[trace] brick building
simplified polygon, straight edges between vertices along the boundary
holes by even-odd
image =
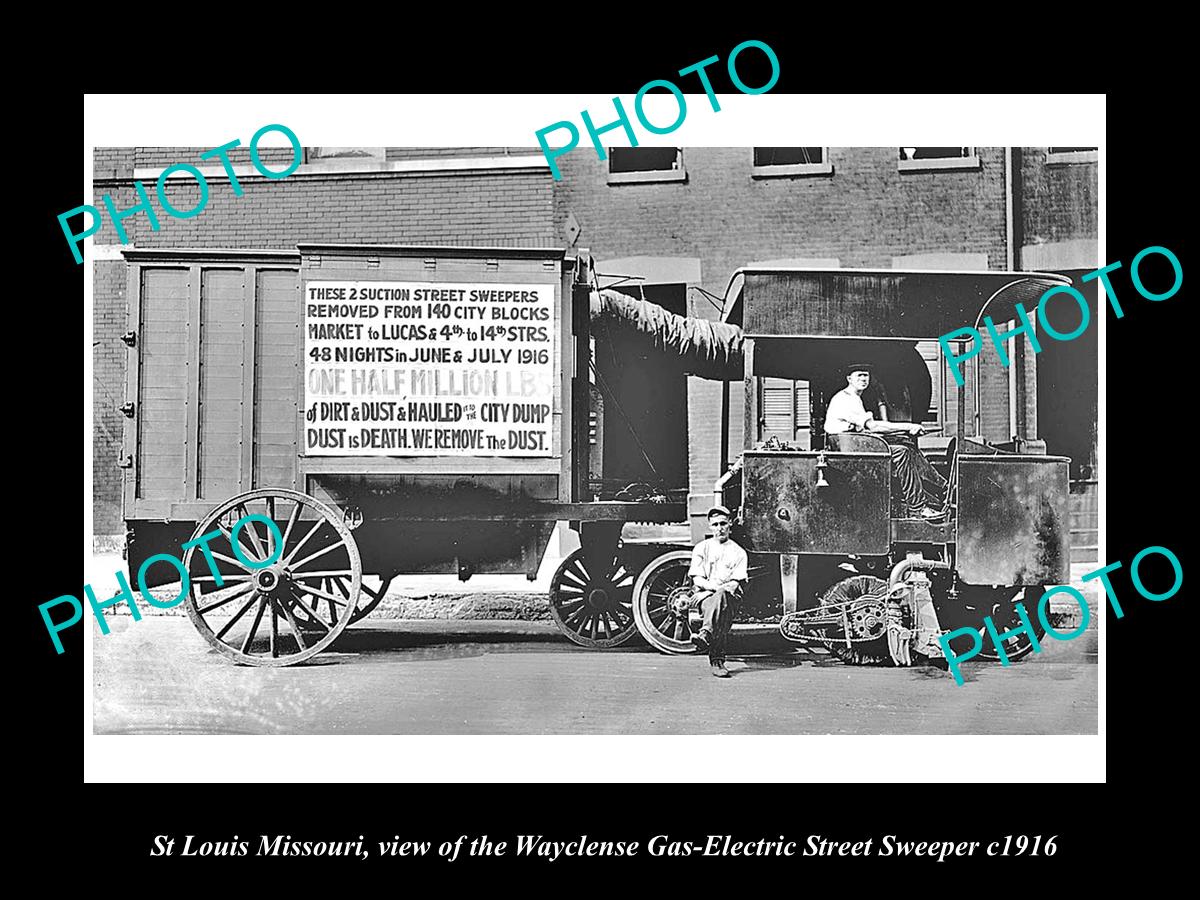
[[[1032,269],[1077,275],[1097,266],[1097,164],[1091,148],[753,148],[621,149],[604,162],[582,150],[559,158],[563,179],[554,182],[542,155],[528,149],[490,148],[427,150],[336,148],[309,149],[303,166],[283,181],[255,177],[245,156],[232,155],[246,195],[234,197],[220,167],[202,167],[213,183],[204,213],[185,221],[160,215],[156,232],[143,214],[125,220],[132,246],[146,248],[293,249],[299,241],[587,247],[604,275],[677,312],[712,318],[721,317],[726,288],[735,269],[754,263],[880,268]],[[608,403],[605,413],[605,475],[643,481],[642,450],[648,450],[664,479],[688,488],[691,513],[703,513],[719,473],[720,384],[695,378],[658,379],[652,360],[621,356],[618,341],[597,350],[597,366],[641,437],[639,449]],[[979,403],[970,377],[967,385],[968,433],[999,441],[1010,437],[1019,414],[1036,423],[1050,450],[1074,458],[1076,545],[1094,544],[1094,512],[1089,512],[1096,446],[1095,333],[1095,326],[1076,341],[1025,354],[1025,409],[1014,409],[1013,371],[1001,367],[993,354],[979,357]],[[97,535],[120,534],[122,395],[124,382],[125,268],[112,228],[98,235],[95,276],[94,506]],[[145,148],[96,151],[95,204],[107,192],[120,209],[135,205],[134,179],[150,185],[166,165],[197,160],[196,148]],[[763,389],[770,429],[802,444],[810,430],[806,385],[772,380]],[[929,416],[944,423],[954,407],[935,340],[920,346],[936,383]],[[187,210],[198,200],[194,183],[183,181],[168,188],[172,205]],[[263,151],[266,163],[287,165],[290,149]],[[740,434],[741,391],[732,390],[734,435]],[[1095,308],[1094,284],[1083,289]]]

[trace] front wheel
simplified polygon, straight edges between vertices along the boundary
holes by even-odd
[[[688,573],[691,564],[692,552],[687,550],[670,551],[655,559],[639,576],[633,590],[633,615],[638,630],[646,641],[662,652],[670,654],[686,654],[698,652],[690,640],[691,634],[687,612],[680,609],[681,603],[691,597],[692,590]]]
[[[581,548],[573,552],[562,562],[552,579],[549,595],[551,613],[557,627],[571,642],[593,649],[609,649],[625,643],[636,631],[631,599],[634,577],[616,556],[600,571],[590,572]]]
[[[977,630],[983,646],[977,655],[979,659],[995,662],[1001,658],[982,619],[990,616],[998,635],[1020,628],[1023,624],[1016,608],[1018,601],[1023,607],[1040,644],[1047,634],[1040,622],[1037,612],[1039,602],[1046,590],[1046,586],[1014,587],[986,587],[959,585],[957,606],[952,618],[962,623],[959,627],[967,627]],[[1009,661],[1019,660],[1033,652],[1033,642],[1025,630],[1003,640],[1005,653]],[[949,644],[955,654],[966,654],[972,649],[973,641],[969,636],[955,637]]]

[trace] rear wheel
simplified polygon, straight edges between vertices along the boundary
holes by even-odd
[[[575,644],[594,649],[608,649],[626,643],[636,632],[632,596],[635,576],[615,556],[602,571],[590,572],[582,550],[576,550],[562,562],[552,579],[549,597],[552,616],[560,631]]]
[[[191,540],[217,532],[216,538],[188,549],[182,560],[189,575],[190,589],[184,608],[200,634],[215,650],[239,663],[260,666],[286,666],[305,661],[330,646],[349,623],[359,596],[362,577],[359,553],[352,535],[339,512],[307,495],[284,489],[261,489],[238,495],[215,508],[198,526]],[[245,523],[236,535],[232,532],[237,522],[251,515],[258,517]]]
[[[679,608],[693,594],[688,573],[691,563],[692,551],[680,550],[669,552],[655,559],[639,576],[633,590],[633,612],[637,628],[647,642],[662,652],[670,654],[685,654],[698,652],[690,640],[691,632],[687,612]]]

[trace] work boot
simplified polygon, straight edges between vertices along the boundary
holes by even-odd
[[[693,634],[690,639],[692,644],[701,651],[708,651],[712,635],[707,629],[702,629],[698,632]]]
[[[723,678],[727,678],[731,677],[730,673],[725,667],[723,661],[715,660],[710,663],[711,674],[716,677]]]

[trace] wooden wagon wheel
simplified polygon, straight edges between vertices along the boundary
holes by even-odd
[[[606,649],[622,645],[637,632],[632,599],[634,577],[615,555],[604,571],[589,572],[582,550],[576,550],[565,559],[554,574],[549,593],[551,613],[558,628],[571,641],[584,647]]]
[[[305,661],[330,646],[350,622],[359,597],[362,578],[360,555],[352,535],[339,512],[303,493],[283,489],[260,489],[236,496],[217,507],[198,525],[191,540],[216,531],[221,535],[207,542],[208,554],[199,546],[189,548],[182,559],[192,581],[185,609],[201,636],[220,653],[240,663],[258,666],[286,666]],[[276,524],[281,540],[281,549],[266,522],[250,520],[233,540],[233,525],[250,514],[262,516]],[[206,556],[210,555],[223,583],[220,587]]]
[[[676,608],[678,601],[690,596],[692,592],[688,576],[692,555],[691,550],[670,551],[655,559],[639,576],[633,592],[633,612],[638,630],[649,643],[664,653],[677,654],[695,653],[698,649],[690,642],[691,632],[687,613]]]
[[[350,620],[350,624],[354,624],[372,613],[383,600],[394,576],[380,576],[380,585],[378,589],[372,587],[363,582],[355,610]]]

